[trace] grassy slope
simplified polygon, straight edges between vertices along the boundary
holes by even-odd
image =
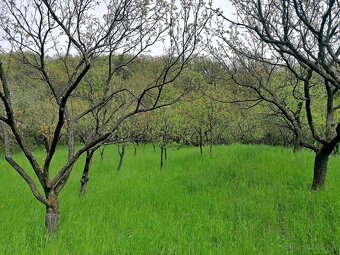
[[[340,184],[340,158],[332,157],[326,190],[314,194],[309,191],[313,155],[304,151],[295,156],[290,150],[260,146],[248,146],[235,145],[215,147],[212,159],[207,155],[201,159],[197,148],[187,148],[176,151],[169,150],[169,157],[164,172],[158,170],[158,153],[153,153],[152,148],[140,146],[137,157],[133,156],[132,148],[128,149],[122,173],[117,174],[115,170],[117,161],[116,149],[112,147],[106,150],[104,162],[97,153],[93,165],[87,197],[80,198],[78,194],[81,165],[77,165],[74,172],[61,195],[61,222],[59,235],[52,240],[46,240],[43,231],[44,207],[34,200],[29,190],[18,176],[4,162],[0,162],[0,254],[215,254],[340,254],[340,202],[339,198]],[[61,161],[65,156],[65,152],[59,152],[57,161]]]

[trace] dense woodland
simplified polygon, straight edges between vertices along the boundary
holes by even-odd
[[[183,1],[176,3],[169,1],[110,1],[103,3],[88,0],[60,1],[35,0],[31,2],[5,1],[0,4],[1,41],[5,42],[1,48],[0,62],[1,136],[5,158],[31,189],[33,196],[46,207],[45,225],[49,234],[57,232],[59,221],[59,196],[79,159],[86,155],[81,182],[81,193],[85,195],[91,170],[92,157],[97,153],[104,155],[105,147],[114,144],[118,146],[119,163],[116,171],[122,171],[126,145],[134,146],[136,154],[140,144],[150,144],[160,149],[159,162],[155,162],[162,169],[168,157],[168,149],[195,146],[203,158],[214,154],[214,145],[241,143],[289,147],[297,153],[303,148],[315,152],[312,187],[316,191],[324,186],[329,158],[340,140],[340,127],[339,28],[340,10],[338,1],[257,1],[253,0],[231,1],[236,11],[236,18],[228,17],[211,2],[195,1]],[[68,155],[58,170],[51,164],[59,148],[67,150]],[[31,166],[27,169],[21,166],[12,155],[18,152],[22,153]],[[163,56],[152,56],[149,51],[158,44],[164,47]],[[44,160],[37,159],[35,153],[43,148]],[[100,8],[105,10],[103,15],[97,14]]]

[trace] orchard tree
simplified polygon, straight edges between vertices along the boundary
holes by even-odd
[[[236,9],[236,17],[230,19],[217,9],[216,12],[218,17],[217,26],[212,31],[218,38],[218,44],[212,52],[229,73],[234,77],[234,81],[243,88],[247,88],[255,92],[255,98],[248,98],[256,102],[265,102],[275,109],[278,116],[282,117],[295,134],[297,143],[314,151],[315,152],[314,171],[312,186],[314,190],[324,186],[329,156],[340,139],[340,123],[336,124],[337,119],[335,115],[339,108],[335,103],[340,89],[339,60],[340,51],[339,42],[340,6],[336,0],[324,1],[314,0],[310,1],[294,0],[283,1],[277,0],[270,1],[260,0],[231,1]],[[322,128],[316,124],[318,95],[313,93],[322,93],[323,101],[323,114],[324,124]],[[307,138],[305,124],[306,123],[313,140]],[[225,29],[225,20],[229,23],[231,29]],[[288,100],[289,95],[292,99]]]
[[[162,91],[175,80],[195,53],[200,40],[199,36],[210,16],[201,1],[182,1],[179,6],[171,1],[139,1],[123,0],[101,1],[82,0],[72,1],[54,1],[44,0],[22,1],[5,0],[0,3],[0,29],[1,40],[6,41],[12,51],[18,54],[21,64],[34,71],[27,79],[26,85],[38,92],[45,88],[50,94],[53,114],[57,117],[53,123],[53,134],[48,144],[45,157],[42,163],[37,160],[21,129],[23,124],[17,113],[23,107],[16,104],[21,99],[12,91],[16,80],[6,74],[6,62],[0,61],[0,72],[1,88],[0,95],[2,111],[0,116],[5,144],[5,158],[12,167],[22,178],[30,188],[35,198],[46,207],[45,227],[50,235],[58,230],[59,216],[59,195],[70,176],[74,164],[83,154],[95,149],[107,140],[125,119],[138,113],[145,112],[167,105],[173,102],[165,102],[162,97]],[[167,44],[162,68],[155,80],[146,86],[135,91],[128,88],[115,88],[111,80],[119,68],[130,64],[142,53],[147,51],[153,44]],[[85,144],[78,149],[74,146],[74,125],[91,113],[110,103],[114,106],[108,108],[113,115],[118,104],[119,110],[105,131],[88,139]],[[75,102],[74,96],[82,87],[84,78],[96,64],[101,55],[105,60],[105,76],[98,89],[102,91],[101,97],[94,96],[91,103],[83,102],[82,106],[75,110],[72,106]],[[51,172],[51,163],[60,144],[60,139],[63,132],[67,134],[69,156],[61,169]],[[35,177],[31,175],[30,169],[23,168],[11,155],[11,139],[16,142],[32,167]],[[63,62],[62,72],[66,80],[59,83],[59,77],[53,74],[51,63],[56,58]],[[117,67],[111,60],[116,53],[130,55],[125,62]],[[40,86],[32,87],[32,83],[37,80],[41,80]],[[122,94],[124,99],[120,104],[116,102]],[[105,14],[100,15],[102,9]]]

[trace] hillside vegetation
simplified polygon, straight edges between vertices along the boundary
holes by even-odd
[[[152,146],[139,145],[136,157],[132,146],[128,147],[121,172],[117,173],[117,149],[114,145],[106,148],[104,156],[105,160],[101,160],[98,151],[95,156],[90,174],[90,180],[87,194],[83,197],[79,197],[79,181],[83,165],[83,159],[76,164],[70,180],[61,196],[61,225],[59,233],[54,237],[47,238],[44,233],[43,219],[45,208],[32,197],[29,189],[15,172],[2,160],[0,164],[1,177],[0,182],[0,254],[181,254],[340,254],[340,203],[339,197],[340,177],[340,157],[331,157],[326,189],[315,192],[309,191],[313,154],[305,150],[295,154],[290,150],[279,147],[235,145],[214,147],[212,158],[206,148],[202,158],[198,148],[194,147],[168,150],[168,158],[162,171],[159,170],[159,149],[154,153]],[[67,154],[66,150],[59,150],[52,168],[61,165]],[[28,168],[21,155],[15,155],[18,161]]]

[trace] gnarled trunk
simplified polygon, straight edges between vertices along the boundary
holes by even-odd
[[[81,187],[80,191],[81,195],[84,195],[86,193],[87,189],[88,182],[89,180],[89,176],[88,178],[90,168],[92,161],[92,159],[94,151],[90,150],[92,151],[87,151],[85,163],[82,176],[80,181],[81,183]]]
[[[46,192],[46,197],[48,200],[50,204],[46,206],[45,225],[47,234],[51,236],[55,234],[58,230],[59,222],[59,202],[58,197],[53,190]]]

